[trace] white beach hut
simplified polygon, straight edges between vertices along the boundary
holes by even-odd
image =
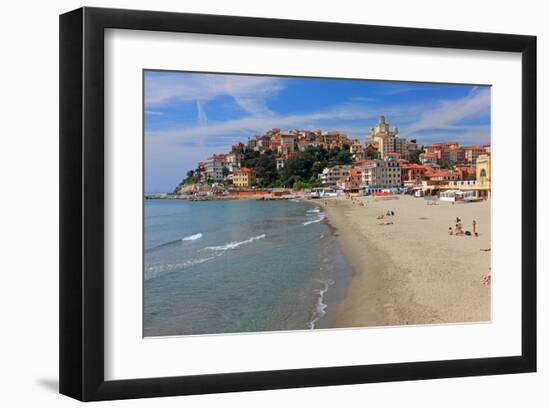
[[[448,191],[441,192],[440,195],[440,200],[442,201],[455,202],[459,200],[463,200],[464,198],[463,192],[459,190],[446,190]]]

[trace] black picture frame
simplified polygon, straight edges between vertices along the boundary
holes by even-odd
[[[536,371],[536,87],[536,37],[532,36],[393,27],[227,16],[92,8],[81,8],[60,16],[60,347],[60,393],[78,399],[88,401],[319,386],[532,372]],[[522,55],[522,273],[522,302],[521,355],[483,358],[286,370],[107,381],[104,377],[104,79],[104,29],[120,29],[161,31],[341,42],[515,52]]]

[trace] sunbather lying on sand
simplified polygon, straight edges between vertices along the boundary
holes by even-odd
[[[392,222],[380,222],[382,223],[378,223],[378,225],[391,225],[394,223]]]
[[[490,285],[491,281],[491,271],[490,271],[483,275],[483,276],[481,280],[481,284],[486,286]]]

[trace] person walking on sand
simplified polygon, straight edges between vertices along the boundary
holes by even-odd
[[[478,235],[477,231],[476,230],[477,223],[475,219],[472,222],[472,228],[474,236],[477,237]]]

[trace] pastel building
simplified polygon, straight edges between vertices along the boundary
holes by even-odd
[[[471,164],[475,164],[479,155],[486,153],[486,148],[485,146],[477,145],[473,145],[471,146],[467,146],[463,147],[466,162],[470,163]]]
[[[422,180],[427,170],[425,166],[416,164],[401,163],[401,181],[403,182],[408,181],[412,181],[418,183]]]
[[[379,157],[381,159],[385,159],[392,155],[397,155],[398,158],[405,158],[415,152],[417,147],[416,140],[409,140],[399,137],[399,130],[396,128],[390,129],[390,125],[386,123],[386,119],[382,114],[377,123],[369,132],[365,141],[365,146],[377,146]]]
[[[329,186],[333,186],[337,185],[338,181],[343,178],[346,178],[350,176],[350,166],[335,166],[333,167],[328,167],[324,169],[320,175],[319,173],[319,178],[323,185]]]
[[[486,187],[490,187],[491,176],[491,172],[490,155],[488,154],[482,154],[477,157],[476,164],[476,181],[479,186]]]
[[[297,137],[295,134],[291,133],[280,133],[280,137],[281,145],[285,147],[288,152],[294,152],[296,149],[296,145]]]
[[[233,172],[233,185],[237,187],[245,188],[252,187],[256,184],[256,175],[254,169],[249,168],[245,168],[235,169]]]
[[[342,177],[338,180],[337,185],[339,187],[346,191],[358,191],[362,186],[362,170],[359,168],[350,168],[348,176]]]
[[[400,163],[395,160],[385,160],[378,159],[367,162],[362,168],[362,185],[370,187],[388,188],[401,186],[401,170]]]
[[[438,156],[436,153],[432,152],[426,152],[419,155],[419,161],[424,165],[433,165],[438,163]]]
[[[425,146],[424,150],[426,154],[431,154],[437,158],[437,163],[441,165],[449,162],[454,163],[459,163],[464,161],[464,150],[460,147],[458,142],[438,142]]]
[[[241,166],[241,164],[242,154],[238,152],[232,152],[226,155],[225,156],[223,166],[225,166],[231,173],[234,169],[242,167]]]
[[[408,156],[411,146],[408,144],[406,139],[398,137],[398,129],[394,128],[390,131],[390,126],[386,122],[384,116],[380,116],[377,124],[369,131],[365,144],[367,146],[377,144],[380,158],[384,159],[392,154],[397,154],[402,157]]]
[[[219,182],[224,179],[223,174],[223,169],[225,161],[225,154],[214,154],[207,159],[206,166],[206,177],[214,182]]]

